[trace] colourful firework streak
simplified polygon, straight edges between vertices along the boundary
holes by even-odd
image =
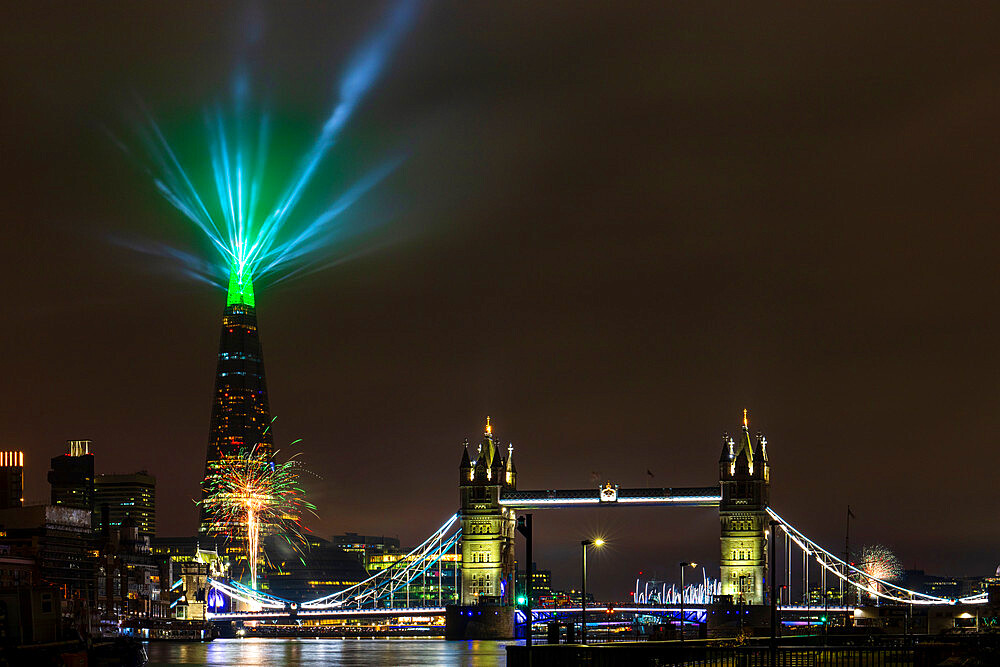
[[[185,155],[178,147],[184,143],[171,138],[149,111],[137,130],[146,155],[140,158],[161,196],[206,235],[221,262],[206,261],[169,247],[154,251],[183,263],[191,275],[222,286],[233,280],[242,286],[269,274],[276,281],[302,268],[311,254],[362,230],[342,223],[341,216],[397,166],[400,159],[391,159],[360,177],[317,213],[298,206],[347,123],[381,74],[389,57],[416,14],[417,0],[396,0],[376,31],[357,49],[340,78],[337,100],[314,139],[292,165],[276,168],[269,156],[276,143],[272,138],[272,116],[263,109],[254,109],[248,100],[250,88],[244,73],[234,78],[232,105],[225,113],[219,104],[204,111],[204,141],[199,155]],[[131,153],[125,142],[115,140],[124,151]]]
[[[261,531],[281,535],[293,545],[302,541],[301,520],[303,512],[315,513],[315,506],[305,500],[299,484],[300,473],[304,468],[295,455],[281,464],[273,460],[256,447],[213,463],[204,481],[206,494],[202,503],[211,519],[212,532],[245,542],[251,589],[256,590]]]
[[[900,561],[892,551],[883,545],[875,544],[864,547],[859,555],[859,562],[858,567],[869,579],[870,586],[876,590],[880,590],[880,581],[886,581],[890,582],[899,579],[902,574],[902,567]]]

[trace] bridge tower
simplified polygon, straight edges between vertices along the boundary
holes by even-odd
[[[505,459],[488,417],[486,426],[474,460],[470,456],[467,440],[460,465],[460,492],[462,537],[461,588],[460,605],[470,605],[482,602],[505,605],[514,604],[514,534],[516,518],[513,510],[503,508],[499,503],[501,491],[516,488],[516,470],[512,459],[513,446],[509,447]]]
[[[732,595],[734,601],[752,605],[765,605],[765,580],[767,569],[767,508],[769,500],[769,467],[766,449],[766,438],[758,433],[752,444],[745,409],[742,431],[736,439],[724,434],[719,466],[721,493],[720,509],[721,532],[721,569],[722,595]]]

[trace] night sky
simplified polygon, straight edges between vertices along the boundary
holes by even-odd
[[[1000,282],[996,270],[1000,233],[1000,9],[993,5],[740,5],[692,3],[427,3],[348,127],[337,159],[366,166],[397,152],[407,158],[353,213],[386,219],[330,268],[257,290],[257,304],[278,448],[295,440],[315,478],[306,483],[321,516],[309,524],[321,537],[344,531],[392,535],[414,545],[457,509],[461,442],[478,438],[488,413],[503,441],[513,441],[520,488],[591,488],[593,473],[625,486],[699,486],[715,484],[722,432],[738,430],[743,407],[768,438],[774,509],[831,550],[843,550],[845,505],[855,507],[854,541],[890,546],[906,566],[943,574],[987,574],[1000,562],[995,452],[1000,435]],[[386,9],[369,3],[66,3],[6,3],[0,14],[0,238],[4,252],[0,447],[25,450],[27,502],[46,501],[48,460],[71,438],[92,438],[98,472],[148,470],[157,477],[159,535],[195,532],[224,293],[125,247],[120,238],[150,239],[207,254],[204,242],[111,140],[139,101],[167,117],[193,117],[225,91],[236,68],[246,66],[271,108],[306,136],[323,124],[345,61]],[[674,577],[678,560],[702,560],[718,576],[718,517],[711,508],[536,512],[536,561],[563,587],[578,584],[580,539],[602,532],[611,544],[592,561],[591,581],[601,598],[625,598],[638,571]]]

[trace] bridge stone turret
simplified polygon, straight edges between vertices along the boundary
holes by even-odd
[[[483,436],[474,460],[470,457],[467,445],[460,465],[460,492],[462,536],[461,589],[461,605],[484,603],[512,605],[514,598],[514,534],[516,519],[514,511],[500,506],[500,492],[516,489],[516,473],[512,459],[512,446],[505,459],[488,417]]]
[[[722,594],[733,596],[733,600],[752,605],[765,605],[765,580],[767,568],[767,534],[768,516],[766,510],[769,500],[769,467],[766,448],[766,438],[758,433],[754,444],[751,440],[745,410],[743,428],[737,439],[724,435],[719,465],[721,496],[719,507],[721,526],[721,570]]]

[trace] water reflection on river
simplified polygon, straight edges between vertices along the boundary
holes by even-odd
[[[505,645],[512,642],[480,641],[449,641],[429,639],[349,640],[331,639],[250,639],[221,639],[206,643],[187,643],[157,642],[146,645],[150,660],[149,666],[186,665],[255,667],[311,665],[342,665],[346,667],[374,665],[399,666],[438,665],[474,667],[496,667],[505,664]]]

